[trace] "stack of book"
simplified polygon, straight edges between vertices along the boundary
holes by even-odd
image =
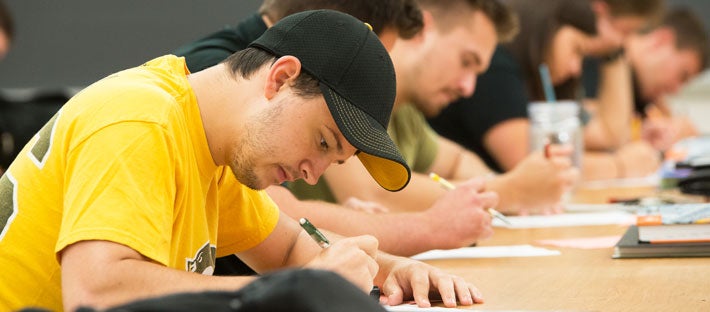
[[[613,258],[642,258],[665,257],[710,257],[710,203],[700,204],[666,204],[640,208],[637,212],[637,220],[636,225],[630,226],[615,247]]]

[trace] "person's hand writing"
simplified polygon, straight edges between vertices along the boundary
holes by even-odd
[[[349,238],[344,238],[332,243],[329,248],[324,248],[320,254],[306,265],[307,267],[330,270],[338,273],[364,291],[369,293],[372,288],[374,279],[379,269],[379,267],[375,259],[377,254],[378,240],[372,236],[365,235]]]
[[[413,299],[419,307],[431,307],[429,293],[438,294],[446,307],[456,307],[457,301],[462,305],[470,305],[483,302],[483,296],[477,288],[460,277],[449,274],[437,268],[419,261],[406,258],[395,257],[386,255],[395,259],[386,261],[392,263],[382,285],[382,292],[381,303],[389,305],[398,305],[404,301]]]
[[[483,191],[485,182],[482,178],[475,178],[458,185],[456,189],[450,191],[434,203],[430,208],[423,212],[424,218],[429,221],[424,224],[430,227],[431,239],[437,241],[438,248],[458,248],[468,246],[482,239],[490,237],[493,233],[491,222],[491,217],[486,209],[494,207],[498,204],[498,196],[495,192]]]
[[[505,213],[522,215],[535,214],[549,214],[562,212],[563,208],[562,198],[565,193],[570,190],[579,177],[579,170],[572,165],[571,156],[574,149],[569,145],[553,145],[547,147],[547,157],[540,151],[532,153],[517,165],[511,172],[498,177],[499,181],[492,181],[493,186],[499,182],[498,188],[504,189],[505,198],[501,198],[501,206],[499,210]]]

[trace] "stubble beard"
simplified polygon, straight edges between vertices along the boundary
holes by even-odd
[[[253,119],[244,127],[245,132],[240,141],[236,144],[234,156],[229,166],[236,178],[244,185],[254,190],[264,190],[270,183],[266,183],[260,179],[256,172],[256,159],[268,159],[264,156],[272,156],[276,154],[272,146],[268,144],[270,141],[267,137],[267,133],[274,131],[275,126],[278,121],[277,118],[281,113],[281,106],[277,105],[269,109],[261,115]]]

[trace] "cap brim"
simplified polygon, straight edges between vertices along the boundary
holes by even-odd
[[[410,169],[399,152],[396,146],[387,133],[386,128],[370,116],[362,111],[332,90],[325,84],[321,82],[320,86],[331,113],[338,127],[348,142],[360,151],[358,157],[367,170],[380,186],[390,191],[398,191],[404,188],[409,182],[411,175]]]

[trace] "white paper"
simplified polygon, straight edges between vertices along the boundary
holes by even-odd
[[[537,228],[556,227],[575,226],[598,225],[611,225],[615,224],[624,225],[630,225],[635,223],[636,219],[635,215],[624,211],[605,211],[603,212],[575,213],[567,213],[552,215],[516,216],[508,216],[507,218],[512,224],[508,225],[497,219],[493,219],[493,226],[513,228]]]
[[[559,255],[560,251],[527,245],[510,245],[508,246],[489,246],[469,247],[447,250],[432,250],[412,256],[411,259],[422,260],[449,259],[472,258],[489,258],[512,257],[522,257],[545,256]]]
[[[447,308],[443,307],[439,307],[421,308],[414,304],[401,304],[403,305],[391,306],[384,306],[387,311],[409,312],[410,311],[440,311],[467,312],[471,312],[472,310],[467,309]]]
[[[654,187],[660,185],[660,176],[657,172],[652,174],[644,177],[630,178],[599,180],[586,181],[581,184],[581,187],[589,189],[604,189],[616,187]]]
[[[612,203],[610,204],[587,204],[573,203],[565,204],[565,211],[570,213],[587,212],[593,212],[616,211],[620,211],[635,212],[638,206],[634,205],[628,205]]]

